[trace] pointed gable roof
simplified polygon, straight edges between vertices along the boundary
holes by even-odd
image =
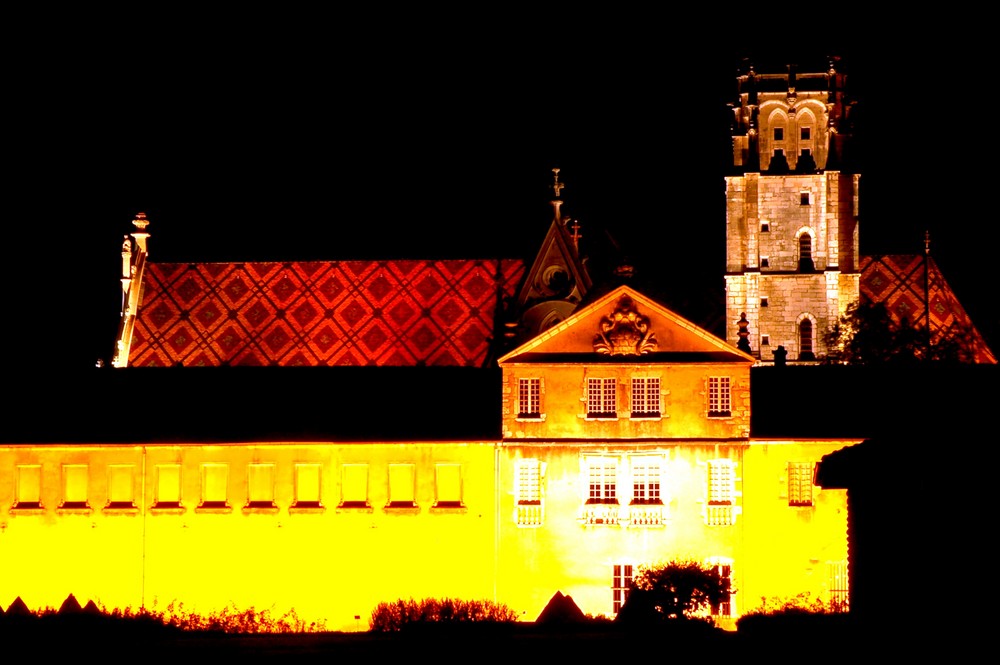
[[[501,357],[498,363],[527,362],[629,362],[640,357],[643,361],[672,362],[755,362],[754,358],[657,303],[629,286],[623,284],[578,310],[571,316]]]
[[[992,364],[998,361],[949,286],[937,264],[931,256],[918,254],[862,256],[860,290],[862,299],[872,303],[883,303],[895,324],[922,325],[929,319],[932,341],[947,338],[956,333],[969,340],[974,362]]]
[[[524,263],[518,260],[387,260],[373,261],[147,264],[142,275],[142,294],[128,350],[129,366],[358,366],[486,366],[489,358],[500,305],[515,294],[524,272]]]

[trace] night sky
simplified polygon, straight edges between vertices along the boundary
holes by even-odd
[[[70,39],[50,39],[15,67],[7,96],[14,108],[9,144],[7,276],[11,291],[2,336],[14,366],[93,367],[97,358],[110,358],[117,324],[121,241],[137,211],[148,213],[151,261],[195,261],[485,257],[533,258],[551,219],[551,168],[560,167],[565,214],[579,220],[583,234],[604,234],[678,290],[724,288],[724,181],[729,135],[727,103],[735,99],[734,76],[744,55],[762,63],[825,63],[826,54],[839,53],[858,103],[857,134],[862,154],[861,253],[920,253],[929,229],[932,255],[995,352],[1000,344],[1000,317],[984,278],[998,245],[993,172],[982,156],[995,151],[990,113],[973,99],[992,79],[972,40],[946,48],[915,34],[858,48],[856,40],[829,41],[804,49],[796,38],[760,49],[760,40],[707,37],[677,27],[661,32],[639,18],[599,30],[531,20],[523,31],[477,22],[474,30],[411,31],[406,22],[311,24],[307,17],[273,26],[259,16],[251,28],[235,19],[169,30],[105,29]]]

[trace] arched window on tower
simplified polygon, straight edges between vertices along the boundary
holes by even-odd
[[[812,321],[808,318],[804,318],[799,325],[799,360],[814,360],[813,345],[813,326]]]
[[[799,272],[813,272],[814,266],[812,255],[812,239],[810,233],[803,233],[799,238]]]

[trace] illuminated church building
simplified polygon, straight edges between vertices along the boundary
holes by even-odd
[[[727,176],[726,331],[721,337],[676,313],[635,286],[624,266],[610,276],[593,274],[580,245],[580,226],[564,216],[558,170],[553,183],[553,218],[533,263],[517,259],[320,261],[281,263],[156,263],[150,221],[138,214],[122,249],[122,317],[111,368],[97,370],[99,389],[116,396],[120,418],[113,424],[84,424],[63,438],[26,436],[0,445],[0,567],[19,574],[0,585],[0,606],[20,597],[30,608],[57,607],[69,593],[111,608],[183,606],[204,613],[231,607],[289,611],[332,630],[362,630],[377,603],[402,598],[494,599],[533,621],[557,591],[570,596],[585,614],[613,616],[637,567],[680,557],[720,566],[737,591],[712,612],[726,628],[762,599],[802,595],[848,603],[847,491],[814,486],[814,468],[824,456],[862,441],[865,436],[759,435],[752,419],[751,374],[773,368],[774,350],[783,346],[789,365],[813,362],[825,353],[821,333],[859,297],[885,301],[912,321],[926,313],[942,335],[952,325],[968,326],[976,338],[976,361],[996,362],[936,269],[926,256],[862,257],[858,251],[858,174],[849,171],[850,107],[844,75],[833,68],[820,73],[742,74],[734,117],[734,158],[739,175]]]

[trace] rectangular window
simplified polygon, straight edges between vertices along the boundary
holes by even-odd
[[[735,490],[735,474],[733,462],[727,458],[708,461],[708,502],[710,506],[730,506],[734,504]]]
[[[731,617],[733,608],[732,605],[732,593],[726,599],[718,603],[711,604],[711,615],[719,617]],[[720,577],[732,584],[732,563],[724,560],[716,559],[708,563],[719,573]]]
[[[661,413],[660,396],[660,379],[656,377],[633,377],[631,383],[632,388],[631,395],[631,417],[659,417]]]
[[[413,464],[389,464],[389,507],[413,507],[415,503],[415,468]]]
[[[518,418],[526,418],[537,419],[541,417],[540,404],[540,399],[541,379],[537,378],[522,378],[518,380]]]
[[[88,465],[69,464],[62,467],[63,493],[63,501],[60,508],[88,508],[87,500],[88,486]]]
[[[248,499],[247,506],[253,508],[269,508],[274,507],[274,464],[249,464],[248,469]]]
[[[784,128],[780,127],[773,128],[773,137],[774,141],[784,141]]]
[[[541,475],[542,465],[538,459],[527,458],[515,460],[515,495],[516,499],[515,520],[518,525],[524,527],[537,527],[543,524],[544,516],[541,498]]]
[[[768,297],[762,297],[760,302],[760,306],[763,307],[768,307],[769,304]]]
[[[341,507],[368,507],[368,473],[369,469],[367,464],[344,464],[341,469],[342,482]]]
[[[769,346],[769,335],[766,335],[766,334],[761,336],[761,345],[764,346]]]
[[[769,222],[762,222],[761,225],[761,233],[768,233],[770,229],[769,226]]]
[[[811,140],[811,127],[800,127],[800,140],[807,141]]]
[[[810,192],[800,192],[800,205],[810,205]]]
[[[731,415],[731,392],[730,377],[709,377],[709,394],[708,415],[711,417],[727,417]]]
[[[436,490],[435,507],[460,507],[462,503],[462,489],[461,464],[435,464],[435,484]]]
[[[616,395],[616,378],[589,378],[588,382],[587,403],[587,417],[592,418],[617,418]]]
[[[41,508],[41,465],[18,465],[16,469],[16,494],[14,507],[21,509]]]
[[[661,459],[654,457],[638,457],[631,460],[632,470],[632,484],[633,488],[632,499],[632,504],[661,504]]]
[[[764,257],[763,255],[760,259],[760,264],[762,268],[766,268],[769,267],[769,257]]]
[[[520,459],[516,461],[515,491],[518,503],[524,505],[539,504],[541,498],[540,489],[540,462],[536,459]]]
[[[161,508],[175,508],[180,507],[181,495],[181,466],[177,464],[162,464],[156,466],[156,494],[154,507]]]
[[[588,503],[602,504],[607,503],[617,503],[617,459],[608,457],[593,457],[588,459]]]
[[[627,600],[628,592],[633,580],[633,566],[630,564],[614,564],[613,569],[612,591],[613,611],[616,615]]]
[[[320,465],[312,463],[300,463],[295,465],[294,472],[294,507],[299,508],[317,508],[321,506],[321,483]]]
[[[228,491],[228,465],[222,464],[208,463],[201,466],[202,478],[202,491],[200,508],[220,508],[227,507]]]
[[[134,477],[135,465],[109,465],[108,470],[108,508],[134,508]]]
[[[830,604],[835,611],[844,612],[849,611],[849,592],[848,565],[846,560],[827,562],[828,574],[828,586],[830,597]]]
[[[808,462],[789,462],[787,466],[787,493],[789,506],[811,506],[813,502],[812,496],[813,488],[813,464]]]

